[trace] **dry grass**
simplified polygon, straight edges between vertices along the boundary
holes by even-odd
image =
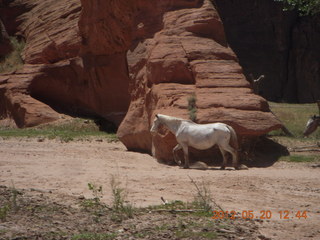
[[[270,107],[273,112],[282,122],[296,138],[302,138],[304,129],[309,118],[314,115],[319,113],[318,108],[316,103],[310,104],[299,104],[277,103],[269,102]],[[309,138],[312,139],[320,139],[320,133],[319,128],[315,133],[311,134]],[[270,134],[274,136],[283,135],[281,131],[275,131]]]

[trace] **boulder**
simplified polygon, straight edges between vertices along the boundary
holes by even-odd
[[[59,114],[46,104],[30,96],[28,89],[32,80],[35,76],[39,77],[41,75],[40,70],[42,67],[42,65],[24,65],[24,67],[16,72],[16,74],[0,75],[0,119],[8,118],[12,118],[15,122],[18,127],[30,127],[49,122],[57,120],[60,118]]]
[[[176,10],[167,11],[163,16],[163,28],[150,37],[150,34],[146,34],[144,39],[139,41],[128,54],[129,73],[134,84],[131,91],[131,101],[127,115],[119,127],[118,136],[128,149],[150,152],[159,160],[168,162],[173,160],[172,149],[177,143],[174,136],[162,127],[156,136],[151,136],[149,130],[152,124],[155,114],[160,113],[182,118],[189,119],[188,106],[188,99],[191,95],[196,97],[197,116],[196,121],[201,123],[224,122],[233,126],[240,136],[260,136],[274,129],[281,128],[281,124],[270,111],[267,101],[259,96],[254,94],[239,65],[237,57],[227,43],[222,23],[216,10],[209,0],[205,0],[202,5],[186,8],[172,7]],[[145,26],[143,21],[140,26]],[[142,19],[138,14],[137,18]]]

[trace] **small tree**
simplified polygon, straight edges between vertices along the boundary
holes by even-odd
[[[275,0],[273,1],[283,2],[284,6],[284,10],[291,10],[295,9],[299,11],[300,15],[304,15],[302,16],[309,15],[314,15],[320,13],[320,0]]]

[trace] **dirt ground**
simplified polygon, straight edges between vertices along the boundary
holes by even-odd
[[[136,207],[162,204],[161,197],[168,201],[179,200],[186,201],[192,201],[197,189],[192,185],[190,177],[199,184],[203,182],[209,187],[215,202],[221,206],[225,211],[237,211],[243,216],[251,210],[255,218],[260,218],[264,213],[271,214],[271,218],[255,222],[262,237],[273,239],[320,239],[320,163],[299,163],[277,162],[270,167],[236,171],[230,169],[222,170],[211,168],[207,170],[187,169],[182,169],[177,166],[171,166],[159,163],[149,155],[129,151],[119,142],[108,143],[107,141],[94,140],[88,141],[75,141],[64,143],[57,140],[19,139],[0,139],[0,185],[25,190],[30,194],[42,192],[53,201],[60,204],[72,204],[73,198],[92,198],[92,192],[88,188],[88,182],[98,186],[102,186],[103,192],[102,201],[108,204],[112,203],[110,183],[112,176],[122,182],[123,186],[128,192],[127,200]],[[301,214],[305,213],[304,217],[299,217],[298,210]]]

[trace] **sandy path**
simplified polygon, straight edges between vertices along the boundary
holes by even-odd
[[[176,200],[191,201],[196,192],[190,181],[189,176],[199,184],[203,181],[209,184],[214,199],[224,210],[241,212],[252,210],[256,218],[262,215],[261,211],[269,211],[273,214],[271,219],[257,222],[263,234],[273,239],[320,239],[320,167],[311,167],[315,163],[299,164],[280,162],[269,168],[252,168],[248,170],[236,171],[199,170],[191,169],[187,170],[174,166],[169,166],[157,163],[151,156],[127,151],[121,143],[112,143],[93,141],[63,143],[53,140],[46,140],[40,143],[35,139],[9,139],[0,141],[0,185],[12,186],[12,182],[16,188],[48,190],[52,190],[52,196],[63,201],[63,196],[68,195],[92,197],[92,193],[88,189],[87,184],[91,183],[104,188],[103,201],[111,203],[110,184],[111,176],[114,175],[116,179],[120,180],[128,191],[128,200],[136,206],[144,206],[161,203],[160,196],[168,200]],[[297,211],[307,211],[307,219],[294,217]],[[280,210],[289,212],[289,219],[280,219]]]

